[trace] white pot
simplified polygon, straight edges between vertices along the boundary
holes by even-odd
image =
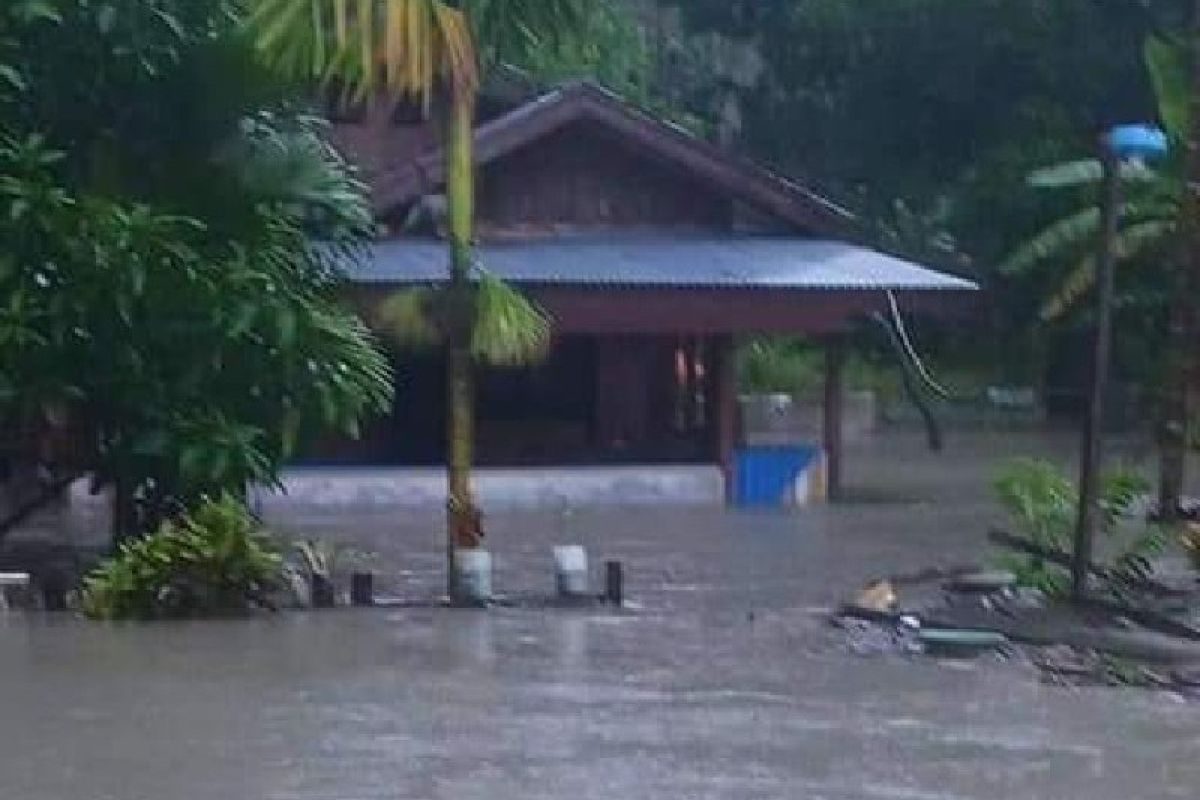
[[[557,591],[560,596],[569,597],[581,597],[588,594],[589,586],[588,562],[586,550],[582,546],[576,545],[556,546],[553,551],[555,568]]]
[[[468,549],[455,551],[455,561],[458,588],[462,599],[472,603],[485,604],[491,601],[493,596],[492,585],[492,558],[489,551],[482,549]]]

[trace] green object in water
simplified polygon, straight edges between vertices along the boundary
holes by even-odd
[[[963,575],[950,582],[948,588],[956,591],[965,592],[989,593],[1009,588],[1016,584],[1017,578],[1015,573],[1005,570],[994,570],[992,571],[982,571]]]
[[[921,629],[918,637],[928,653],[935,655],[964,657],[978,655],[986,651],[995,649],[1006,644],[1008,640],[1004,635],[993,631],[943,628]]]

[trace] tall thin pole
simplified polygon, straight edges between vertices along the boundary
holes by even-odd
[[[827,340],[825,347],[824,394],[823,401],[823,441],[827,462],[827,487],[828,499],[835,502],[841,499],[843,486],[843,459],[844,447],[843,426],[845,343],[841,336],[836,335]]]
[[[1104,170],[1103,225],[1097,276],[1098,292],[1093,369],[1084,428],[1081,462],[1079,504],[1072,563],[1072,595],[1077,600],[1085,599],[1096,527],[1100,512],[1099,501],[1100,470],[1103,458],[1103,439],[1104,403],[1108,382],[1112,340],[1112,310],[1114,290],[1115,251],[1120,219],[1121,187],[1118,159],[1106,140],[1101,145],[1101,157]]]
[[[471,483],[474,437],[474,398],[471,354],[469,348],[474,316],[470,285],[472,230],[474,219],[474,167],[473,163],[474,97],[459,88],[453,93],[447,154],[447,195],[449,208],[451,261],[450,265],[451,327],[447,350],[447,479],[448,489],[446,550],[447,566],[447,591],[453,603],[462,601],[456,563],[456,550],[478,547],[473,524],[476,516]]]

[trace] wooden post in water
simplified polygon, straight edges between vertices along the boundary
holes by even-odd
[[[840,500],[842,491],[844,439],[843,424],[845,342],[841,336],[831,336],[825,343],[824,395],[823,400],[823,445],[826,458],[827,493],[830,501]]]
[[[621,561],[606,561],[606,585],[605,600],[610,604],[619,607],[623,605],[624,596],[623,575],[623,567]]]
[[[738,387],[735,343],[732,336],[722,336],[715,342],[714,353],[716,373],[715,398],[716,431],[718,458],[724,476],[726,502],[734,502],[735,476],[735,451],[737,443]]]

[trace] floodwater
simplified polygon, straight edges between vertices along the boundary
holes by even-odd
[[[1196,797],[1200,789],[1200,709],[1168,695],[1128,690],[1073,690],[1043,686],[1026,667],[987,660],[963,664],[851,657],[819,615],[871,576],[979,560],[988,523],[997,519],[985,487],[997,460],[1014,453],[1069,453],[1070,439],[997,433],[952,437],[943,456],[924,452],[915,436],[890,434],[858,445],[848,465],[855,504],[792,514],[655,509],[505,515],[489,520],[498,589],[523,597],[550,592],[550,545],[567,541],[585,543],[595,561],[617,557],[626,563],[633,609],[624,613],[508,608],[482,612],[418,607],[283,615],[240,622],[101,626],[70,619],[0,618],[0,797],[4,800],[268,800],[729,798],[1116,800]],[[332,535],[376,552],[386,591],[428,601],[439,591],[441,560],[437,517],[324,515],[298,510],[280,524],[294,534]]]

